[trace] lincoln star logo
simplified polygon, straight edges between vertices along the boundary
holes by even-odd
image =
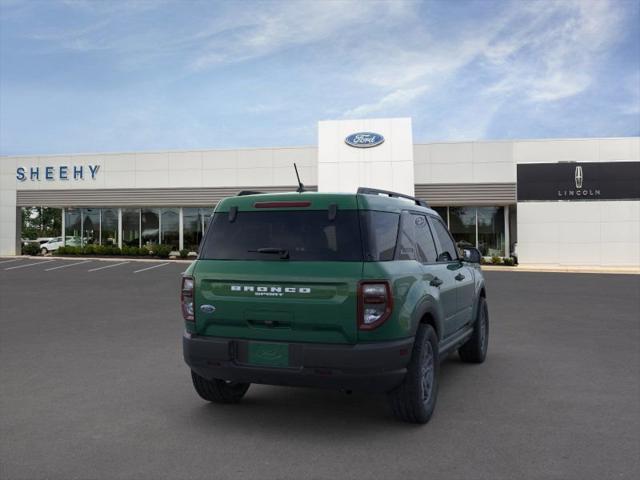
[[[588,197],[598,197],[602,195],[600,189],[591,189],[583,187],[584,181],[583,166],[576,166],[574,172],[575,189],[558,189],[558,198],[563,200],[566,199],[570,200],[574,198],[578,199]]]
[[[253,294],[255,296],[264,296],[281,297],[285,294],[292,293],[303,294],[307,294],[311,293],[311,289],[307,287],[293,287],[271,286],[240,285],[231,285],[230,289],[233,292],[240,292]]]
[[[575,170],[575,185],[577,189],[578,189],[582,188],[583,182],[583,171],[581,166],[577,166]]]
[[[352,134],[345,138],[345,143],[353,147],[360,148],[368,148],[378,146],[384,142],[384,137],[379,134],[371,132],[360,132]]]

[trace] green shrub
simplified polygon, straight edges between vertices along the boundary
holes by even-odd
[[[190,250],[184,249],[183,249],[179,251],[180,258],[185,259],[187,258],[189,251]]]
[[[83,247],[82,252],[82,254],[87,255],[94,255],[95,253],[95,246],[91,244]]]
[[[22,253],[28,255],[34,256],[39,254],[40,252],[40,246],[36,243],[28,243],[28,244],[22,246]]]
[[[511,257],[507,257],[503,259],[503,261],[504,265],[509,266],[513,266],[515,263],[514,259]]]
[[[144,246],[138,249],[138,255],[141,256],[147,256],[151,255],[151,251],[148,247]]]
[[[495,265],[499,265],[502,263],[502,259],[501,257],[497,255],[493,255],[491,258],[491,263]]]
[[[487,262],[484,256],[481,256],[480,259],[480,264],[483,265],[487,264]]]
[[[171,249],[169,246],[165,245],[158,245],[155,250],[155,255],[160,258],[164,259],[169,258],[170,252],[171,254]]]
[[[105,255],[105,247],[101,245],[95,245],[94,250],[96,255]]]

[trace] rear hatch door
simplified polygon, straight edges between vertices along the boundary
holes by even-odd
[[[237,197],[226,199],[216,211],[204,240],[194,273],[196,284],[196,331],[203,335],[262,340],[329,343],[355,343],[357,339],[357,287],[362,275],[362,246],[358,213],[355,196],[314,194]]]

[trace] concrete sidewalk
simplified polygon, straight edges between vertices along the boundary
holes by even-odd
[[[559,273],[584,273],[607,274],[640,274],[640,268],[636,267],[616,267],[610,266],[606,267],[586,266],[541,265],[531,264],[521,264],[516,266],[506,266],[482,265],[482,269],[488,271],[524,272],[536,272]]]

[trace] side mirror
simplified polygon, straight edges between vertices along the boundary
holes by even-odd
[[[467,262],[480,264],[482,256],[479,250],[475,248],[472,247],[468,247],[463,249],[463,260]]]

